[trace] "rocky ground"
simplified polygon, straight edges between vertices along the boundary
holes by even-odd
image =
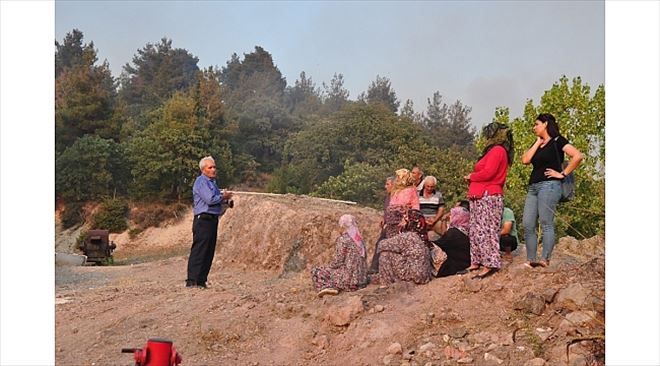
[[[525,268],[523,247],[500,272],[483,280],[473,280],[467,275],[436,279],[422,286],[400,283],[387,287],[372,285],[358,291],[317,298],[308,273],[311,266],[330,260],[339,216],[344,213],[356,214],[371,255],[378,232],[379,213],[372,209],[293,196],[236,196],[236,207],[222,218],[216,259],[210,274],[208,290],[184,288],[187,253],[191,238],[189,214],[170,226],[149,229],[133,240],[126,234],[112,236],[118,245],[115,266],[56,267],[56,359],[58,365],[133,365],[132,355],[119,353],[122,347],[143,347],[150,337],[170,338],[183,359],[182,365],[527,365],[603,365],[604,354],[604,240],[601,236],[579,241],[569,237],[560,240],[549,268]],[[58,231],[58,250],[64,250],[74,231]]]

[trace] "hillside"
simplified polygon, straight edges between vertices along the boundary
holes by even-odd
[[[116,265],[107,267],[56,267],[56,360],[59,365],[133,365],[132,355],[119,353],[122,347],[143,347],[151,337],[171,338],[183,358],[183,365],[495,365],[603,365],[604,345],[604,239],[600,237],[579,241],[569,237],[559,241],[550,268],[524,268],[524,248],[519,249],[512,262],[488,279],[471,280],[467,275],[436,279],[423,286],[401,283],[386,287],[371,285],[359,291],[319,299],[311,285],[309,268],[330,260],[338,232],[337,219],[346,212],[356,216],[371,257],[381,215],[374,209],[291,195],[277,197],[237,195],[234,207],[221,219],[217,252],[206,290],[184,288],[187,254],[192,238],[190,213],[168,226],[147,229],[132,240],[127,233],[112,236],[118,247],[115,253]],[[78,232],[57,230],[57,250],[69,249]]]

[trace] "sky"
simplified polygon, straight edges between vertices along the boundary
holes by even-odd
[[[594,89],[605,80],[605,4],[598,1],[528,1],[322,2],[228,2],[214,1],[192,2],[164,1],[55,1],[55,39],[60,41],[75,28],[83,32],[85,42],[94,42],[100,61],[107,60],[114,76],[119,76],[125,64],[131,62],[134,55],[148,43],[158,43],[163,36],[171,39],[173,47],[185,49],[198,58],[200,67],[224,66],[234,52],[241,57],[259,45],[269,52],[289,85],[293,85],[303,70],[318,86],[329,83],[335,73],[343,74],[350,99],[355,99],[379,76],[389,78],[402,107],[407,99],[411,99],[417,112],[425,112],[428,100],[437,90],[448,105],[458,100],[472,108],[472,123],[478,127],[491,121],[497,106],[509,106],[512,117],[519,116],[527,99],[538,103],[541,95],[565,74],[570,79],[579,76]]]

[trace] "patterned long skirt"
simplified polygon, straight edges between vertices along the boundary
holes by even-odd
[[[391,238],[382,240],[379,245],[380,259],[379,272],[372,277],[375,283],[384,284],[389,284],[400,281],[409,281],[418,284],[423,284],[430,281],[432,272],[430,252],[427,245],[416,232],[404,232]]]
[[[487,196],[480,199],[470,200],[470,225],[469,232],[471,263],[480,265],[491,268],[501,268],[501,262],[499,248],[499,237],[503,204],[503,196]]]

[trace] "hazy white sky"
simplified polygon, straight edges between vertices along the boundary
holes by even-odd
[[[579,76],[594,89],[605,80],[605,23],[604,2],[594,1],[518,1],[356,2],[262,2],[94,1],[55,1],[55,37],[60,40],[75,27],[83,32],[85,42],[93,41],[101,60],[107,59],[114,75],[118,76],[126,63],[131,61],[137,50],[164,37],[171,38],[174,47],[186,49],[199,58],[199,67],[224,66],[233,52],[242,55],[253,51],[257,44],[272,54],[276,64],[291,86],[303,70],[319,86],[330,81],[334,73],[342,73],[351,99],[366,90],[377,75],[389,77],[401,103],[411,98],[417,111],[425,111],[427,98],[439,90],[447,103],[459,100],[472,107],[472,121],[477,127],[490,121],[496,106],[508,106],[513,117],[520,115],[526,99],[530,98],[537,102],[544,91],[562,76]]]

